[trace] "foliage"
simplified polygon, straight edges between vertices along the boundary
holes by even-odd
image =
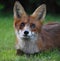
[[[59,15],[60,11],[60,0],[25,0],[27,1],[23,0],[19,0],[18,1],[20,1],[20,2],[23,6],[27,12],[32,13],[38,6],[42,4],[46,4],[47,8],[47,11],[50,13],[58,13]],[[4,7],[4,11],[12,10],[12,9],[14,5],[15,1],[16,1],[18,0],[6,0],[4,1],[5,0],[0,0],[0,5],[1,3]],[[1,7],[0,6],[0,8],[1,8]]]
[[[1,11],[4,7],[4,5],[0,4],[0,9]]]
[[[56,2],[60,7],[60,0],[56,0]]]

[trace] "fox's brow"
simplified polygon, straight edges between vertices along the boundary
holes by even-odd
[[[28,23],[30,20],[30,16],[28,14]]]

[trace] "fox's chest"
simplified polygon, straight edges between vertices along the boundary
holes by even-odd
[[[25,40],[27,41],[21,40],[19,40],[17,45],[16,43],[16,48],[21,50],[25,53],[27,53],[31,54],[39,52],[38,46],[37,46],[36,42],[35,42],[31,40],[32,41],[28,40],[29,41]]]

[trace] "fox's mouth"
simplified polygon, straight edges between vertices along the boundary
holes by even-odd
[[[27,36],[25,35],[21,38],[26,40],[30,39],[30,36]]]

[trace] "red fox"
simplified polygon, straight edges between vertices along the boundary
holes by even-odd
[[[53,23],[43,24],[46,13],[46,5],[44,4],[40,5],[34,12],[33,14],[29,15],[28,16],[21,4],[17,1],[16,0],[14,7],[14,27],[16,35],[17,40],[16,43],[17,54],[22,54],[23,53],[28,54],[32,54],[39,53],[39,52],[48,50],[54,48],[60,48],[60,23]]]

